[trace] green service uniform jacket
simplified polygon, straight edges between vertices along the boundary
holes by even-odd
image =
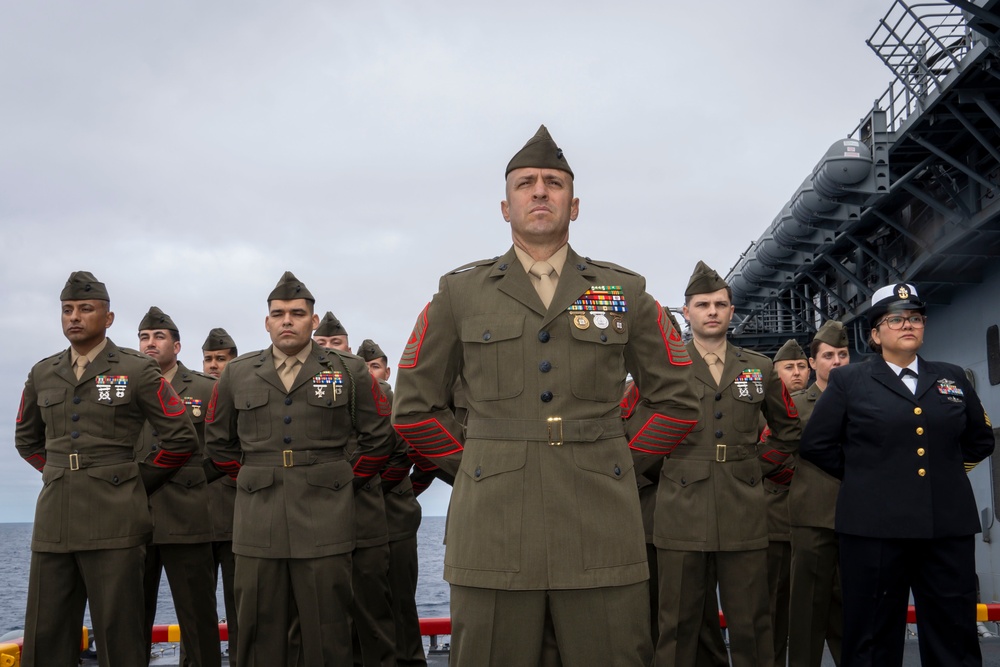
[[[204,456],[204,419],[215,383],[215,378],[192,371],[179,362],[171,385],[181,399],[198,435],[199,449],[174,476],[149,498],[154,521],[152,544],[191,544],[213,541],[212,516],[204,510],[209,504],[208,484],[203,466]],[[160,447],[159,431],[147,422],[143,429],[137,449],[137,457],[141,459],[158,451]]]
[[[546,310],[512,248],[504,256],[468,265],[442,277],[437,294],[421,313],[399,364],[394,415],[396,429],[421,456],[455,477],[446,535],[445,579],[460,586],[516,590],[572,589],[635,584],[649,578],[632,455],[644,466],[670,452],[698,420],[697,402],[691,392],[691,365],[678,335],[669,336],[661,308],[645,291],[644,278],[618,266],[581,257],[571,247],[550,307]],[[631,373],[642,395],[627,438],[620,407],[627,373]],[[594,295],[620,293],[613,310],[593,316],[592,309],[570,310],[576,303],[593,304]],[[455,378],[465,387],[468,418],[465,431],[453,412]]]
[[[316,558],[352,552],[355,546],[354,490],[382,468],[394,443],[389,418],[391,407],[363,361],[357,356],[324,349],[311,341],[311,351],[288,392],[276,372],[271,348],[244,355],[230,362],[219,379],[206,416],[206,448],[216,467],[236,478],[238,486],[234,518],[233,553],[267,559]],[[348,461],[344,449],[353,433],[357,433],[358,447],[353,467]]]
[[[43,486],[37,501],[32,542],[33,551],[63,553],[87,550],[128,548],[147,543],[153,527],[140,472],[162,479],[180,468],[198,447],[197,436],[178,395],[162,377],[154,360],[133,350],[118,347],[109,339],[104,350],[86,369],[80,380],[76,379],[69,349],[36,363],[28,375],[16,421],[15,443],[20,455],[42,473]],[[146,420],[160,433],[161,447],[140,463],[136,461],[136,444]]]
[[[694,368],[694,389],[701,402],[702,418],[685,441],[663,463],[655,513],[654,542],[658,548],[685,551],[738,551],[763,549],[768,546],[767,500],[762,481],[765,475],[778,482],[784,481],[791,473],[784,465],[789,454],[800,438],[801,430],[795,406],[769,359],[763,355],[728,344],[721,382],[717,385],[692,341],[688,345]],[[771,431],[766,443],[758,447],[759,424],[762,413]]]
[[[790,525],[795,526],[834,529],[835,509],[840,486],[840,481],[822,470],[810,461],[797,457],[795,477],[790,485],[788,495]],[[815,383],[804,390],[792,395],[803,425],[807,423],[822,392]]]

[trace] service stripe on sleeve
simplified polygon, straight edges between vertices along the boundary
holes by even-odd
[[[428,303],[418,316],[416,323],[404,350],[397,365],[400,368],[411,368],[416,367],[428,324],[427,312],[430,304]]]
[[[396,432],[406,441],[408,445],[425,457],[430,458],[437,458],[462,452],[464,448],[440,423],[437,419],[431,419],[412,424],[395,424]]]
[[[674,419],[661,414],[654,414],[629,443],[629,448],[634,450],[657,455],[669,455],[673,450],[688,434],[695,425],[696,421]]]
[[[431,472],[438,469],[438,466],[423,456],[418,452],[412,449],[408,452],[408,456],[416,469],[422,472]]]
[[[658,314],[658,325],[663,339],[670,363],[675,366],[686,366],[692,363],[690,356],[678,330],[674,327],[670,317],[666,315],[663,309],[657,301],[656,303]]]
[[[37,470],[40,472],[42,471],[46,463],[46,459],[43,455],[39,454],[35,454],[28,456],[25,460]]]
[[[353,467],[355,477],[367,478],[377,474],[388,460],[389,456],[366,456],[362,455],[355,463]]]
[[[213,460],[213,462],[217,468],[235,480],[242,466],[240,462],[234,460],[224,461],[217,461]]]
[[[762,459],[774,465],[783,465],[789,455],[789,454],[781,452],[775,449],[772,449],[761,455]]]
[[[772,474],[767,476],[772,482],[782,485],[786,485],[790,483],[794,475],[794,470],[787,468],[779,470]]]
[[[409,474],[409,468],[405,467],[389,467],[382,471],[381,475],[382,481],[397,482],[402,480]]]
[[[160,449],[152,462],[155,466],[166,468],[174,468],[183,466],[191,457],[191,453],[187,452],[174,452],[164,449]]]
[[[158,389],[157,394],[162,409],[165,416],[170,417],[177,417],[185,414],[186,407],[182,399],[176,393],[173,388],[165,379],[161,378],[160,385]]]

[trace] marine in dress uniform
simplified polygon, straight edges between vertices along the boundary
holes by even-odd
[[[378,472],[355,492],[356,545],[352,555],[352,573],[354,596],[351,614],[353,622],[354,665],[368,667],[386,667],[394,664],[395,646],[395,629],[389,581],[389,536],[381,472]],[[351,354],[347,330],[332,312],[328,311],[313,334],[314,341],[327,348]],[[357,443],[352,437],[345,451],[352,462]],[[380,384],[384,393],[388,385]]]
[[[216,577],[221,571],[228,638],[228,655],[231,666],[238,663],[238,639],[239,635],[234,586],[235,562],[232,547],[232,537],[236,492],[236,481],[228,475],[224,475],[208,484],[208,499],[209,515],[212,525],[212,546]],[[217,379],[230,361],[239,355],[235,341],[224,328],[212,328],[202,346],[204,372]],[[217,589],[217,582],[212,590]]]
[[[389,536],[389,563],[388,576],[395,629],[395,656],[397,667],[427,667],[415,598],[418,576],[417,534],[421,519],[421,507],[416,499],[409,474],[412,466],[405,441],[398,437],[396,449],[381,474]],[[356,352],[367,364],[372,375],[382,383],[383,391],[392,403],[393,393],[387,382],[391,374],[387,356],[375,341],[366,338]]]
[[[767,498],[768,514],[768,585],[776,667],[786,666],[789,629],[790,570],[791,558],[791,539],[789,519],[789,484],[780,484],[766,477],[763,482]],[[773,357],[774,367],[790,395],[805,388],[809,373],[806,353],[794,339],[788,339]],[[765,426],[761,440],[764,445],[769,431]],[[785,463],[786,467],[795,466],[794,460],[790,457]]]
[[[324,349],[309,339],[318,323],[312,293],[290,272],[285,273],[269,296],[266,324],[273,346],[236,358],[225,367],[206,415],[206,446],[217,468],[235,477],[238,485],[234,521],[233,550],[236,555],[236,600],[240,631],[239,666],[288,664],[288,627],[293,616],[300,620],[301,657],[305,665],[343,665],[351,663],[351,554],[355,545],[354,488],[364,485],[384,464],[393,445],[388,402],[362,360],[353,355]],[[355,434],[359,445],[353,466],[347,460],[345,448]]]
[[[922,665],[982,665],[976,625],[975,534],[981,530],[976,500],[964,467],[989,457],[995,446],[991,425],[974,388],[959,366],[926,360],[916,354],[923,342],[925,308],[912,284],[900,283],[875,290],[867,317],[871,325],[870,346],[882,355],[869,361],[836,369],[815,407],[801,443],[801,456],[842,481],[837,503],[835,523],[839,539],[844,612],[843,666],[901,666],[908,594],[913,592]]]
[[[450,582],[453,626],[451,664],[458,667],[538,664],[546,620],[550,619],[563,665],[648,665],[650,657],[646,558],[635,471],[672,450],[698,419],[697,405],[691,390],[690,366],[678,336],[669,338],[662,310],[645,291],[642,277],[618,266],[581,257],[567,244],[569,223],[577,217],[579,202],[573,195],[573,172],[544,126],[508,164],[502,214],[511,225],[514,246],[501,257],[469,264],[444,276],[432,301],[420,314],[398,367],[394,416],[396,429],[419,454],[455,477],[446,535],[445,578]],[[641,392],[627,437],[619,406],[629,371]],[[456,379],[466,394],[468,417],[464,430],[454,411]]]
[[[795,475],[791,483],[788,495],[792,550],[788,661],[789,667],[820,667],[825,642],[835,664],[840,665],[843,628],[843,612],[839,576],[837,539],[834,529],[834,513],[840,482],[808,461],[797,458]],[[818,399],[827,385],[831,370],[850,362],[848,335],[841,321],[830,320],[821,326],[810,345],[810,365],[816,373],[816,381],[803,391],[792,393],[803,427],[807,424]]]
[[[724,280],[703,262],[698,263],[685,292],[684,316],[690,322],[694,338],[686,347],[694,367],[693,389],[701,401],[702,417],[685,441],[663,462],[654,519],[654,542],[658,550],[660,598],[660,633],[655,663],[658,667],[694,665],[706,596],[714,595],[714,586],[708,585],[707,570],[714,564],[728,629],[733,666],[771,666],[774,660],[767,577],[767,506],[762,481],[765,475],[782,484],[791,473],[783,464],[801,434],[793,403],[768,357],[727,344],[725,336],[733,311],[729,289]],[[772,430],[765,447],[757,449],[761,415]]]
[[[74,665],[79,661],[81,630],[85,606],[89,602],[100,665],[144,665],[149,653],[143,628],[143,563],[145,548],[153,529],[144,481],[151,491],[177,471],[197,448],[197,436],[181,401],[152,360],[134,350],[119,348],[105,336],[114,319],[107,290],[90,272],[80,271],[71,274],[61,294],[63,330],[71,347],[34,365],[29,373],[16,419],[15,442],[20,455],[42,473],[43,487],[38,498],[34,523],[22,662],[27,667]],[[137,462],[135,448],[141,430],[147,419],[160,434],[160,448],[143,461]]]
[[[154,526],[153,535],[146,549],[144,580],[146,638],[151,641],[162,571],[166,571],[183,642],[181,664],[207,667],[221,665],[221,655],[217,611],[215,567],[211,544],[211,517],[204,511],[210,500],[204,467],[204,418],[216,379],[187,369],[177,358],[181,348],[180,334],[172,318],[153,305],[138,324],[139,350],[156,361],[162,374],[180,397],[199,437],[199,449],[170,481],[149,497]],[[142,431],[137,448],[138,457],[143,458],[159,450],[159,431],[148,421]]]

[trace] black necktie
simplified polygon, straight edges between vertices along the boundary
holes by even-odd
[[[910,368],[903,368],[899,373],[900,379],[904,379],[909,376],[914,378],[918,378],[918,374]]]

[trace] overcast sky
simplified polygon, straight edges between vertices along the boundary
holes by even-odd
[[[200,347],[211,327],[226,327],[244,352],[265,347],[265,297],[284,270],[292,270],[316,295],[318,312],[335,311],[349,332],[353,348],[369,336],[381,344],[394,368],[417,314],[436,289],[438,277],[457,265],[506,252],[511,235],[499,212],[505,163],[544,122],[572,165],[582,212],[571,229],[571,243],[581,254],[622,264],[647,276],[649,291],[664,304],[680,305],[688,276],[699,258],[725,274],[772,220],[832,142],[849,134],[890,82],[891,74],[864,43],[891,4],[888,0],[802,0],[602,3],[559,0],[472,4],[450,0],[299,2],[64,2],[5,3],[0,11],[0,225],[4,344],[0,348],[0,430],[12,436],[1,450],[0,521],[31,521],[41,476],[17,456],[12,437],[20,391],[31,364],[68,346],[60,330],[58,294],[71,270],[88,269],[108,285],[117,319],[109,334],[118,345],[135,347],[137,323],[151,304],[169,313],[182,331],[181,361],[200,371]],[[438,483],[423,496],[425,515],[445,514],[449,489]]]

